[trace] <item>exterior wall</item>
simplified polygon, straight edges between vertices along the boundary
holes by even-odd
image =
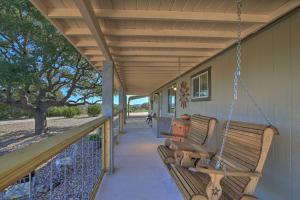
[[[300,189],[300,161],[298,153],[300,153],[300,108],[299,104],[300,100],[300,8],[289,15],[275,23],[259,33],[243,42],[242,49],[242,70],[241,75],[244,82],[252,95],[274,125],[278,128],[280,135],[276,136],[270,151],[269,158],[266,164],[263,176],[256,191],[259,198],[268,200],[269,199],[275,200],[290,199],[294,200],[299,199],[298,192]],[[210,66],[212,67],[212,101],[189,102],[187,109],[182,109],[177,101],[177,116],[186,113],[192,114],[196,113],[216,117],[219,121],[217,131],[211,144],[213,147],[217,148],[220,141],[219,131],[227,117],[232,96],[232,89],[233,75],[235,67],[235,49],[231,48],[207,62],[180,78],[177,83],[185,79],[190,84],[190,76]],[[234,111],[233,120],[261,123],[266,123],[260,115],[253,104],[242,89],[240,89],[239,98]],[[167,86],[162,89],[163,95],[163,115],[167,115]]]

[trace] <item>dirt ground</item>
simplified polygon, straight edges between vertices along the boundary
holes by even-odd
[[[49,129],[49,134],[39,135],[34,135],[34,120],[30,119],[19,120],[3,121],[0,122],[0,156],[1,156],[8,152],[11,152],[29,145],[36,142],[40,141],[52,135],[63,133],[65,131],[88,122],[96,118],[92,117],[81,116],[70,119],[60,117],[48,118],[47,121]]]

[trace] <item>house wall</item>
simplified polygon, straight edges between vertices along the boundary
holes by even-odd
[[[300,8],[292,13],[266,28],[243,42],[242,49],[242,67],[241,76],[243,81],[251,94],[266,114],[274,126],[278,128],[280,135],[276,136],[271,148],[267,163],[266,163],[263,176],[256,191],[258,198],[268,200],[299,199],[300,183],[300,104]],[[192,114],[197,113],[210,116],[215,117],[219,120],[217,131],[210,145],[217,148],[220,141],[220,136],[219,132],[223,123],[227,118],[229,107],[232,97],[232,85],[236,59],[235,48],[231,48],[207,62],[199,66],[195,69],[172,83],[178,82],[185,80],[190,84],[190,76],[210,66],[212,71],[212,97],[211,101],[196,102],[189,102],[187,109],[182,109],[177,101],[177,116],[186,113]],[[234,110],[233,120],[261,123],[266,123],[244,91],[240,88],[239,98]],[[170,116],[167,112],[167,86],[158,91],[163,93],[163,116]]]

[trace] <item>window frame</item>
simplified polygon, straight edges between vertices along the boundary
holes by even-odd
[[[174,90],[174,86],[175,86],[177,85],[172,85],[172,86],[167,88],[168,93],[167,98],[168,102],[167,100],[168,112],[170,114],[174,114],[175,116],[176,112],[176,106],[177,96],[176,98],[177,94],[177,92],[178,91]],[[170,91],[173,91],[175,93],[174,98],[175,96],[174,103],[174,112],[171,112],[171,105],[169,101],[170,93]]]
[[[192,102],[201,101],[210,101],[211,99],[212,90],[211,87],[211,67],[209,67],[191,76],[191,100]],[[201,76],[205,75],[203,74],[207,74],[208,80],[207,78],[208,96],[204,96],[202,97],[200,96],[201,86]],[[199,96],[194,96],[194,79],[197,79],[195,78],[199,78]]]

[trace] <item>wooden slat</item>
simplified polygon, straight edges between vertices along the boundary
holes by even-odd
[[[94,12],[97,17],[105,18],[118,19],[124,19],[147,20],[169,20],[182,21],[217,22],[237,22],[236,13],[227,13],[205,12],[191,12],[173,11],[137,10],[121,10],[111,9],[113,10],[105,9],[94,9]],[[65,8],[53,8],[48,10],[48,14],[47,14],[49,18],[81,18],[81,14],[77,9]],[[243,14],[243,23],[264,23],[268,22],[268,15]]]
[[[171,48],[190,49],[220,49],[224,48],[224,45],[220,43],[209,43],[189,42],[175,42],[177,41],[171,42],[144,42],[126,41],[109,41],[108,44],[108,46],[113,47],[135,47],[154,48]],[[86,44],[90,44],[91,46],[91,42],[87,42]]]
[[[198,51],[200,52],[194,51],[159,51],[141,50],[129,50],[125,51],[114,51],[110,52],[114,55],[123,56],[172,56],[176,57],[180,56],[191,57],[208,57],[215,53],[214,52],[206,51]]]
[[[201,31],[193,30],[166,30],[140,29],[103,29],[103,34],[105,35],[118,36],[141,36],[162,37],[184,37],[205,38],[232,38],[230,39],[236,38],[236,33],[233,31],[205,31],[199,30]],[[69,36],[84,35],[92,35],[91,31],[87,28],[80,28],[70,27],[70,28],[65,29],[64,34]]]

